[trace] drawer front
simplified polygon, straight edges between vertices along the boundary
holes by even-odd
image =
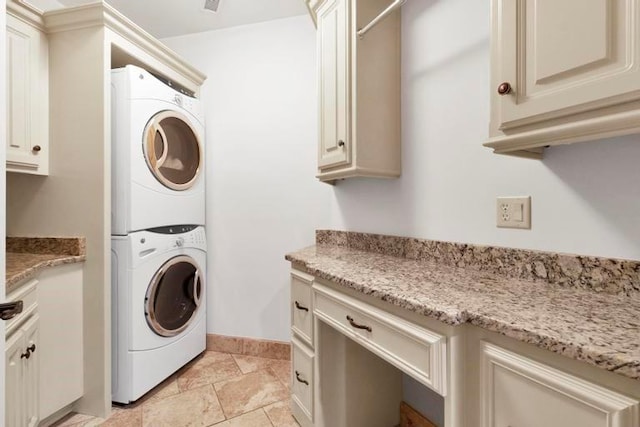
[[[291,276],[291,314],[292,330],[299,338],[313,348],[313,317],[312,296],[311,286],[313,282],[313,277],[297,271],[292,271]]]
[[[6,331],[7,335],[11,333],[26,319],[37,309],[37,288],[38,280],[32,279],[27,283],[19,287],[18,289],[7,296],[7,301],[10,302],[21,300],[23,301],[23,310],[21,314],[6,322]]]
[[[291,389],[293,402],[301,409],[306,417],[313,422],[313,390],[314,386],[313,375],[314,370],[313,367],[314,354],[301,343],[294,339],[292,341],[292,387]]]
[[[314,313],[318,318],[357,342],[436,392],[444,396],[446,395],[446,337],[409,322],[356,299],[345,295],[323,285],[314,284]]]
[[[520,426],[525,427],[630,427],[640,425],[640,405],[638,401],[570,375],[488,343],[482,343],[482,377],[481,381],[482,427]]]

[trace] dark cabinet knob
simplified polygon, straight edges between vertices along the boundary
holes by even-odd
[[[339,147],[343,147],[345,146],[345,142],[341,140],[338,141],[338,145]]]
[[[36,345],[34,344],[30,345],[32,346],[27,347],[27,351],[33,353],[34,353],[36,349]]]
[[[32,151],[37,153],[41,151],[41,146],[37,145],[36,144],[33,148],[32,146]]]
[[[512,92],[512,87],[510,83],[508,82],[502,82],[498,87],[498,92],[500,95],[504,95],[508,94]]]
[[[27,350],[26,352],[21,354],[20,358],[23,359],[21,358],[29,359],[31,354],[31,352]]]

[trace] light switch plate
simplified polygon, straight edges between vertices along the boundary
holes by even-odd
[[[497,227],[504,228],[531,229],[531,199],[530,195],[525,197],[497,197]]]

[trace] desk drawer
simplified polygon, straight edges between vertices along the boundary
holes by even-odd
[[[312,422],[313,418],[314,367],[313,364],[314,354],[308,350],[304,344],[300,343],[294,338],[292,341],[292,386],[291,390],[293,402],[301,409],[305,417]]]
[[[312,292],[311,288],[314,279],[313,276],[294,270],[291,273],[291,314],[292,330],[300,339],[313,348],[313,321]]]
[[[32,278],[29,282],[19,287],[18,289],[7,295],[7,302],[11,302],[21,300],[23,301],[23,312],[6,322],[6,334],[8,335],[14,331],[20,324],[36,310],[37,306],[37,288],[38,280]]]
[[[446,337],[400,318],[354,298],[343,294],[323,285],[317,283],[313,285],[314,293],[314,313],[318,318],[438,393],[444,396],[446,392]]]

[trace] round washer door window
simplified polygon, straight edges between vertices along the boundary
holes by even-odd
[[[146,126],[144,132],[143,150],[148,167],[156,179],[165,186],[173,190],[181,191],[189,189],[195,182],[199,175],[202,159],[201,144],[195,131],[185,116],[175,111],[163,111],[153,116]]]
[[[145,301],[145,314],[147,322],[151,329],[160,336],[169,337],[175,336],[187,328],[195,316],[200,305],[203,288],[202,274],[194,260],[190,257],[182,255],[168,260],[155,274],[147,290]]]

